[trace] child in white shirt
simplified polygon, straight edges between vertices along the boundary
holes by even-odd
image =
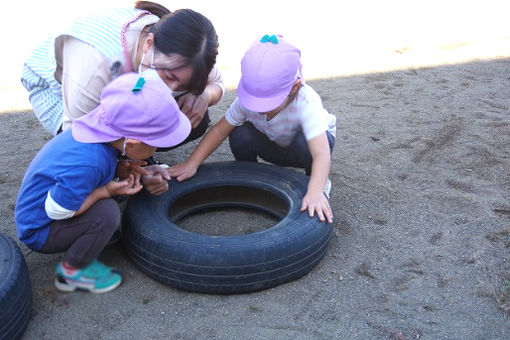
[[[316,212],[321,221],[332,222],[333,215],[328,200],[330,184],[328,177],[330,166],[330,158],[336,131],[336,117],[328,113],[323,107],[319,95],[309,86],[304,83],[301,73],[300,51],[279,36],[265,36],[250,46],[241,63],[242,76],[237,89],[238,96],[221,120],[211,128],[187,160],[169,169],[170,175],[181,181],[193,176],[201,162],[206,158],[229,136],[230,146],[236,160],[257,161],[257,157],[276,165],[303,168],[310,179],[306,193],[302,201],[301,211],[307,210],[312,218]]]

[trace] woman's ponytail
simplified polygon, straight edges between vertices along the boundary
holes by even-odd
[[[171,13],[170,12],[167,8],[157,3],[149,1],[136,1],[135,4],[135,8],[140,10],[144,10],[149,12],[159,17],[160,18],[167,14]]]

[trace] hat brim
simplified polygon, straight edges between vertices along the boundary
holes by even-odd
[[[107,125],[104,118],[105,116],[105,112],[103,106],[99,105],[89,113],[72,121],[72,134],[74,139],[83,143],[101,143],[114,141],[120,138],[124,137]]]
[[[155,147],[171,147],[179,144],[187,138],[191,131],[191,123],[187,116],[179,110],[178,114],[178,123],[175,128],[163,137],[153,139],[149,138],[142,138],[125,135],[114,130],[104,119],[105,112],[103,107],[100,105],[86,115],[72,121],[72,133],[75,140],[85,143],[102,143],[111,142],[123,137],[138,139],[148,145]]]
[[[237,95],[242,106],[248,110],[256,112],[263,113],[271,111],[279,107],[285,100],[289,96],[290,89],[278,95],[270,97],[257,97],[250,94],[246,91],[240,80],[237,89]]]
[[[188,117],[183,113],[179,110],[178,115],[179,120],[178,124],[172,132],[165,136],[157,139],[143,138],[142,142],[153,147],[164,148],[172,147],[179,144],[185,140],[189,135],[191,131],[191,123]]]

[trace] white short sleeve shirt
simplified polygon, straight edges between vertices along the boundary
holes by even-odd
[[[239,126],[248,121],[252,123],[256,128],[267,136],[270,140],[283,147],[287,147],[292,141],[297,132],[302,131],[306,139],[310,140],[322,133],[329,131],[334,137],[336,134],[336,117],[328,112],[323,106],[319,95],[307,84],[303,84],[294,100],[290,103],[281,111],[276,116],[269,120],[266,114],[262,114],[245,109],[241,104],[237,97],[225,114],[226,120],[232,125]]]

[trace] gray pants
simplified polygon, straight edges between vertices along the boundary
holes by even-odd
[[[50,254],[66,251],[64,259],[68,264],[74,267],[81,268],[85,267],[98,257],[119,225],[120,219],[120,210],[116,201],[112,199],[102,199],[97,202],[81,215],[69,219],[53,221],[50,225],[50,232],[47,241],[39,252]]]

